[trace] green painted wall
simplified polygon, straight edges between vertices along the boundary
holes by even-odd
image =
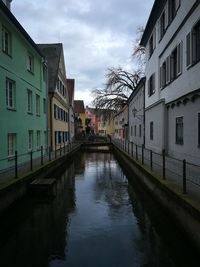
[[[27,154],[19,157],[19,162],[23,162],[29,160],[30,157],[28,153],[28,131],[33,129],[33,150],[36,151],[36,131],[40,131],[41,135],[41,143],[45,148],[46,142],[44,132],[47,132],[47,115],[44,111],[43,104],[43,99],[47,99],[47,85],[45,79],[43,79],[43,62],[42,58],[12,23],[8,19],[3,13],[0,9],[0,28],[1,30],[3,25],[11,33],[12,47],[12,54],[10,57],[2,51],[2,31],[0,31],[0,170],[13,165],[14,161],[7,158],[8,154],[7,133],[16,133],[17,137],[17,148],[18,154]],[[15,111],[7,109],[6,102],[6,77],[14,81],[15,81],[16,103],[16,109]],[[34,75],[27,70],[27,58],[29,52],[34,56]],[[27,89],[32,90],[33,102],[33,111],[31,116],[27,111],[28,110]],[[40,96],[40,116],[36,116],[36,94]],[[34,153],[34,157],[40,156],[40,151]]]

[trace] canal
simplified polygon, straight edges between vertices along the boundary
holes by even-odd
[[[171,267],[198,266],[200,257],[188,240],[186,240],[178,228],[151,198],[146,192],[134,186],[113,155],[109,153],[82,153],[77,155],[70,165],[53,173],[52,177],[57,178],[55,197],[30,195],[23,198],[0,216],[0,267],[6,267],[81,267]]]

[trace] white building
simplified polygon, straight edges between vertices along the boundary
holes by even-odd
[[[137,86],[137,87],[130,96],[128,100],[128,114],[129,134],[129,141],[141,146],[146,143],[145,142],[145,136],[144,125],[145,121],[144,110],[145,101],[144,103],[145,82],[145,78],[142,78]]]
[[[156,0],[154,4],[140,44],[146,47],[146,78],[145,103],[145,115],[146,147],[155,151],[160,152],[164,149],[172,156],[180,159],[184,158],[191,162],[200,163],[200,81],[199,77],[200,71],[200,1],[194,0]]]

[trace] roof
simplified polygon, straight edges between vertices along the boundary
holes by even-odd
[[[48,74],[49,88],[49,92],[53,92],[55,89],[58,76],[59,64],[62,51],[63,48],[62,43],[55,43],[53,44],[38,44],[38,46],[41,52],[44,54],[47,61],[48,69]]]
[[[70,102],[71,106],[74,98],[74,93],[75,79],[67,79],[67,87],[69,99],[69,104]]]
[[[155,0],[149,17],[144,31],[143,35],[141,39],[140,44],[141,45],[145,47],[149,39],[155,25],[157,20],[160,16],[163,9],[167,0]]]
[[[134,91],[133,91],[128,99],[128,103],[130,103],[130,102],[142,87],[143,86],[145,86],[146,77],[142,77],[144,78],[141,78],[138,84],[137,85],[137,86]]]
[[[74,100],[74,112],[77,113],[85,113],[84,102],[83,100]]]
[[[0,0],[0,9],[13,24],[17,29],[23,36],[28,42],[32,47],[42,58],[44,57],[43,55],[36,44],[32,39],[28,33],[25,30],[19,22],[7,7],[3,2],[3,1]]]

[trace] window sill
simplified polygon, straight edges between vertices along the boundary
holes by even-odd
[[[161,88],[159,89],[162,90],[163,90],[171,84],[177,79],[181,76],[182,72],[180,72],[174,79],[169,82],[164,86]]]
[[[176,142],[176,145],[184,145],[184,143],[182,142]]]
[[[33,115],[33,113],[28,111],[27,110],[27,114],[32,115]]]
[[[12,55],[8,53],[2,49],[2,51],[4,54],[12,59]]]
[[[27,70],[30,74],[34,75],[34,72],[28,69]]]
[[[11,107],[7,107],[7,110],[14,111],[16,111],[16,109]]]
[[[15,155],[9,155],[8,157],[8,161],[13,161],[15,159]]]

